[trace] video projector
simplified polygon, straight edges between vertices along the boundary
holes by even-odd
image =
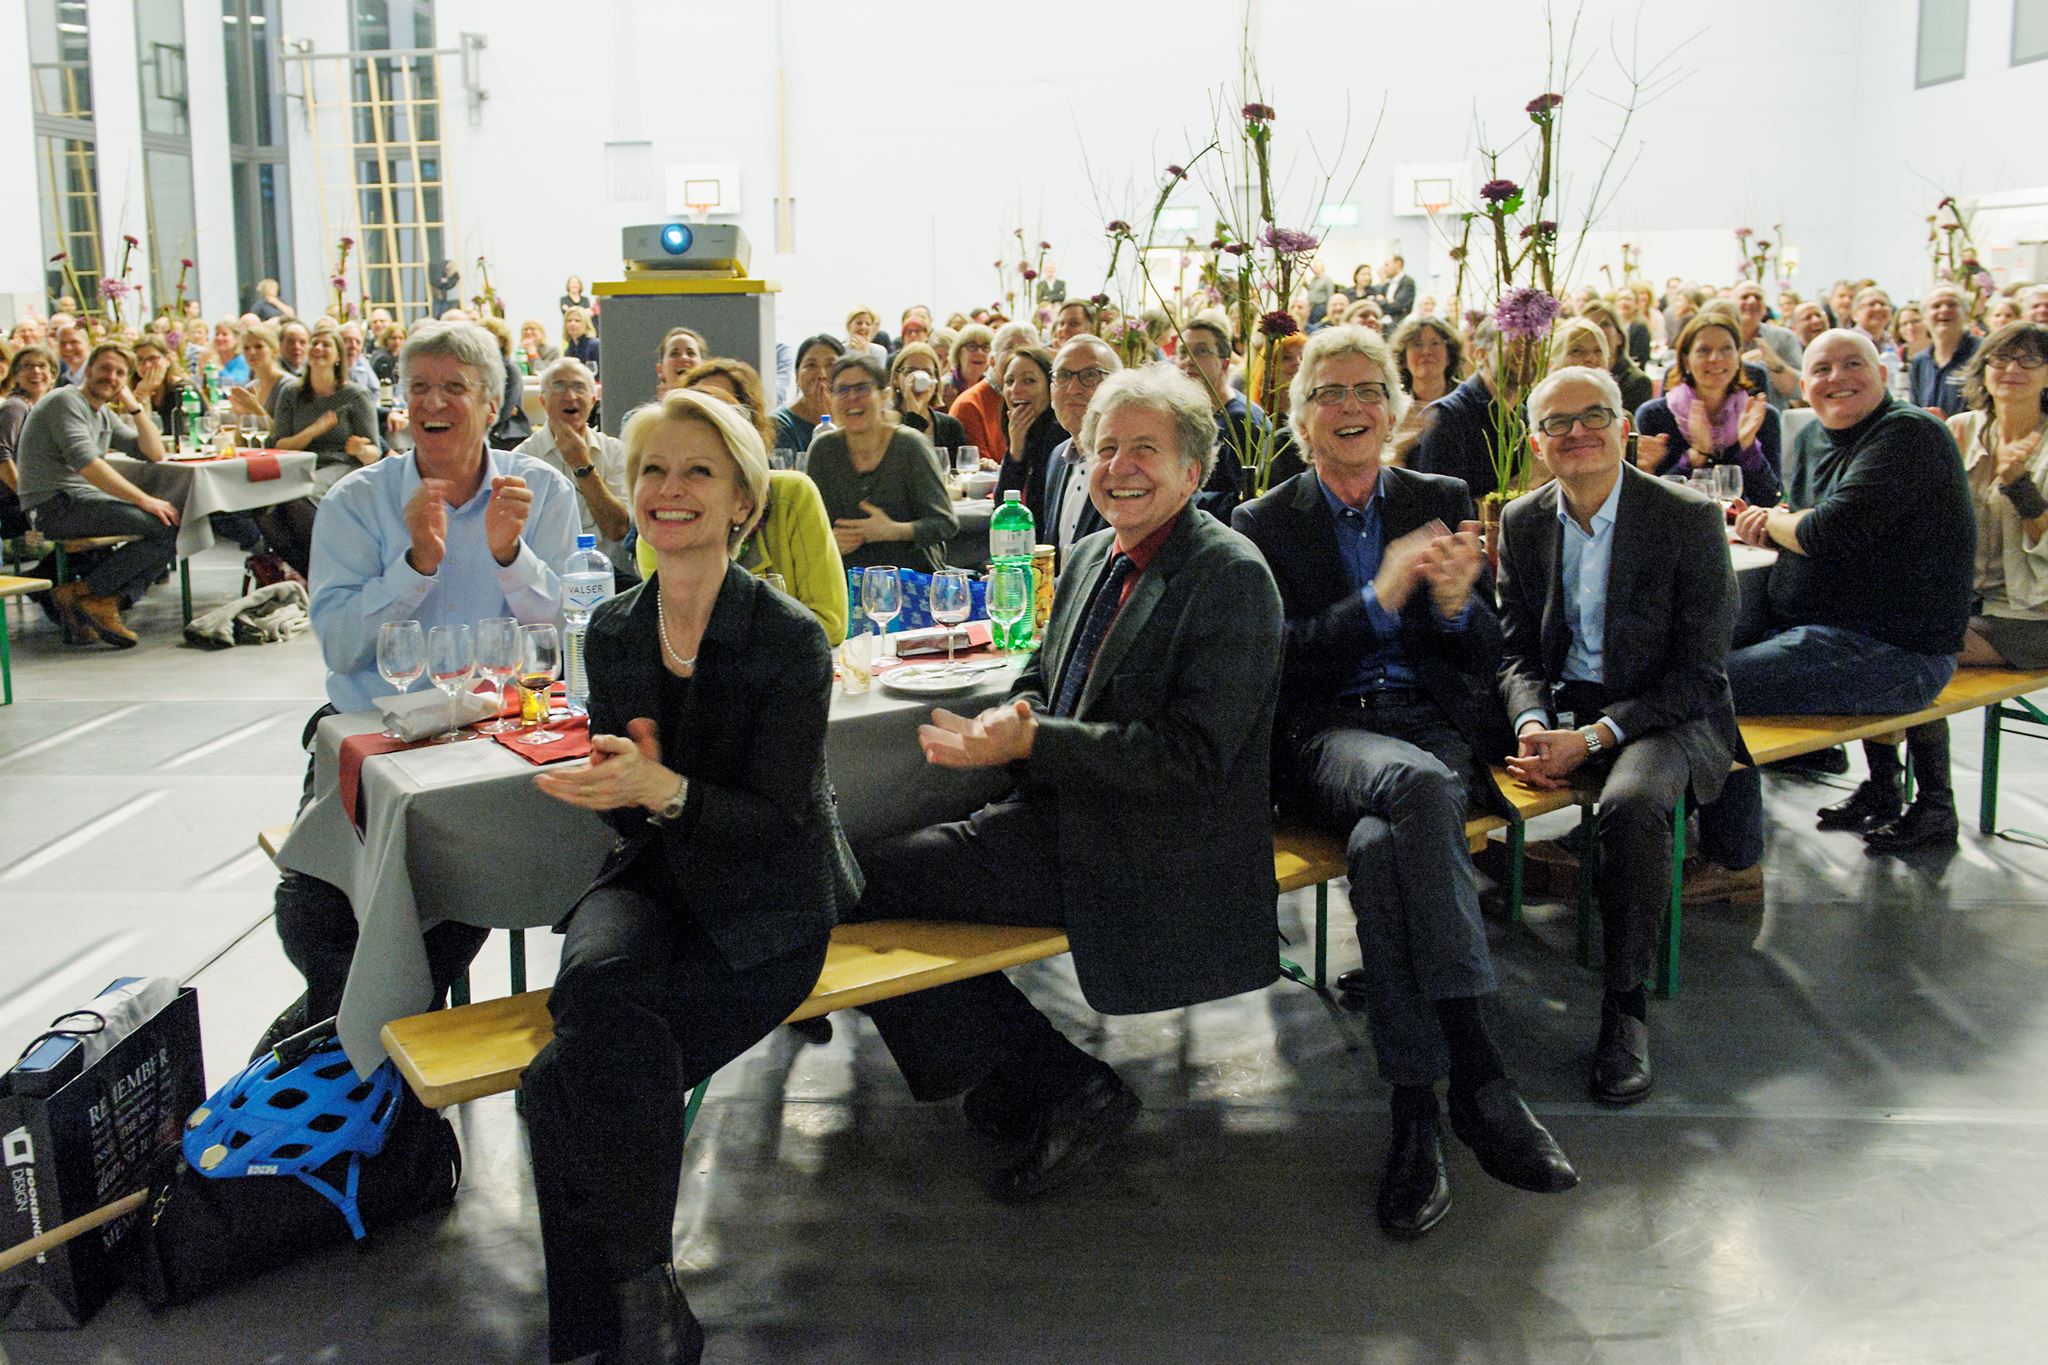
[[[750,265],[751,249],[744,232],[735,224],[667,222],[659,224],[628,226],[621,233],[626,275],[683,272],[745,278]]]

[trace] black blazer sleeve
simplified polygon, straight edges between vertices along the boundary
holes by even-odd
[[[1547,557],[1539,552],[1538,542],[1545,530],[1545,509],[1532,501],[1530,507],[1511,509],[1503,527],[1497,587],[1501,606],[1502,654],[1498,676],[1499,692],[1510,722],[1530,709],[1550,707],[1542,635],[1542,620],[1549,589]]]
[[[1683,568],[1677,573],[1667,669],[1629,698],[1610,701],[1606,711],[1630,739],[1676,727],[1684,722],[1709,716],[1726,692],[1725,668],[1739,597],[1726,540],[1725,517],[1718,503],[1703,501],[1681,505],[1665,533],[1677,542],[1675,558]],[[1608,603],[1610,614],[1627,609],[1625,603]]]

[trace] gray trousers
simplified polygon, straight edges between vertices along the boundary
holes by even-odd
[[[97,490],[57,494],[33,509],[36,526],[51,540],[106,536],[134,536],[139,538],[114,549],[83,578],[93,595],[125,598],[129,603],[138,602],[160,573],[176,559],[177,527],[163,524],[157,517],[121,499]]]
[[[1481,919],[1477,882],[1464,837],[1468,794],[1482,777],[1469,746],[1439,706],[1419,692],[1400,691],[1344,702],[1318,721],[1295,755],[1294,772],[1315,824],[1346,836],[1350,890],[1367,989],[1367,1014],[1380,1073],[1391,1085],[1428,1086],[1448,1073],[1450,1061],[1433,1002],[1492,994],[1497,986]]]
[[[1677,804],[1690,785],[1686,757],[1674,738],[1660,733],[1629,740],[1614,757],[1600,788],[1597,821],[1600,861],[1596,880],[1603,928],[1605,984],[1610,991],[1629,991],[1648,982],[1653,971],[1660,928],[1669,897],[1674,820]]]

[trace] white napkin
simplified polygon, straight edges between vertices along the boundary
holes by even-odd
[[[448,697],[437,689],[428,689],[374,699],[386,727],[410,743],[426,739],[449,728],[450,703]],[[455,700],[457,725],[466,725],[495,714],[499,704],[495,693],[468,692],[458,694]]]

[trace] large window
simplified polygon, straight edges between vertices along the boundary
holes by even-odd
[[[258,282],[266,277],[283,282],[288,301],[292,275],[291,219],[282,94],[276,69],[277,0],[222,0],[230,137],[231,175],[236,226],[237,274],[243,306],[253,305]]]
[[[135,0],[136,34],[142,121],[144,178],[149,245],[149,299],[158,310],[173,307],[181,260],[195,256],[196,230],[182,0]],[[197,276],[187,276],[188,297],[197,297]]]
[[[1916,52],[1916,87],[1924,87],[1959,79],[1965,74],[1968,0],[1920,0]]]
[[[37,177],[45,266],[45,289],[53,306],[76,289],[85,296],[73,300],[76,307],[95,311],[102,264],[96,141],[88,47],[88,24],[85,0],[30,0],[26,7]]]
[[[432,0],[360,0],[352,7],[356,55],[348,70],[348,130],[357,219],[360,225],[360,285],[369,307],[386,307],[408,321],[426,311],[436,294],[431,281],[448,263],[442,122]],[[470,279],[469,288],[481,289],[481,280]]]
[[[2011,61],[2014,65],[2048,59],[2048,0],[2014,0],[2014,13]]]

